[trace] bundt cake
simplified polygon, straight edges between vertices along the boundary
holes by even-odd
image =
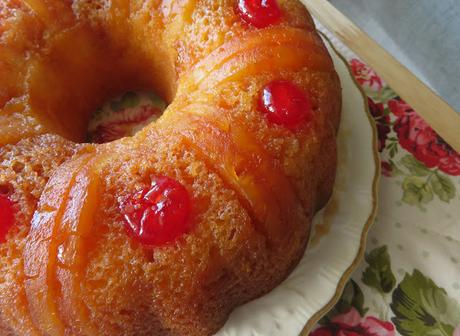
[[[232,309],[271,290],[285,278],[304,254],[313,214],[326,203],[332,191],[336,166],[336,134],[340,118],[341,92],[338,76],[307,10],[296,0],[0,0],[0,335],[133,335],[178,336],[211,335],[222,327]],[[163,115],[133,136],[102,144],[83,143],[91,113],[106,100],[128,90],[153,90],[169,103]]]

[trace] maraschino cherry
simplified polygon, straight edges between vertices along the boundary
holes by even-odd
[[[144,189],[129,196],[120,204],[120,208],[124,216],[126,229],[128,230],[129,234],[144,245],[153,246],[164,245],[174,241],[185,233],[190,229],[189,217],[190,211],[190,200],[189,195],[185,187],[177,181],[165,176],[160,176],[154,178],[150,187]]]
[[[7,234],[14,223],[14,216],[15,212],[14,210],[13,203],[7,196],[0,194],[0,243],[5,242]]]
[[[265,113],[269,121],[276,124],[285,126],[290,129],[294,129],[312,119],[312,109],[311,102],[308,95],[296,85],[290,81],[280,80],[276,80],[266,85],[261,92],[258,102],[258,107],[261,112]]]
[[[276,0],[238,0],[237,9],[238,13],[244,22],[257,28],[264,28],[270,25],[277,23],[280,19],[282,13],[278,5]]]

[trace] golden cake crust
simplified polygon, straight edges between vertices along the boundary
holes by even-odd
[[[298,0],[278,0],[283,18],[276,24],[260,29],[243,22],[235,10],[236,0],[191,0],[0,0],[0,193],[14,202],[15,224],[0,247],[0,335],[118,335],[195,336],[215,334],[235,307],[268,292],[287,277],[304,253],[314,213],[326,203],[332,191],[336,166],[336,134],[340,120],[341,91],[337,73],[308,13]],[[164,246],[148,247],[127,235],[119,200],[149,185],[156,176],[168,176],[184,185],[191,198],[193,228],[178,240]],[[155,90],[170,103],[162,117],[132,137],[101,145],[83,144],[90,113],[109,98],[128,90]],[[256,107],[262,86],[279,79],[293,83],[311,97],[313,120],[295,130],[271,123]]]

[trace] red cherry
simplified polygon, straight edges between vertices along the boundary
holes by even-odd
[[[238,0],[237,10],[243,21],[257,28],[264,28],[268,26],[278,22],[282,14],[276,0]]]
[[[188,231],[190,227],[189,221],[190,205],[190,200],[189,195],[184,186],[177,181],[165,176],[159,176],[154,179],[150,188],[144,189],[129,196],[120,204],[120,208],[125,220],[125,227],[132,236],[143,244],[153,246],[166,244],[174,241]]]
[[[266,114],[269,121],[276,124],[285,126],[290,129],[294,129],[302,124],[302,123],[311,121],[312,117],[312,110],[311,101],[304,91],[294,84],[288,81],[278,80],[270,83],[264,87],[258,101],[259,110]]]
[[[6,236],[10,229],[14,223],[14,215],[15,213],[12,201],[4,195],[0,195],[0,243],[6,242]]]

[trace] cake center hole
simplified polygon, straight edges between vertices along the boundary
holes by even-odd
[[[157,120],[163,113],[167,106],[166,101],[157,94],[151,91],[142,91],[138,92],[130,91],[111,99],[93,113],[88,125],[86,138],[88,142],[100,144],[110,142],[125,137],[132,136],[149,124]]]

